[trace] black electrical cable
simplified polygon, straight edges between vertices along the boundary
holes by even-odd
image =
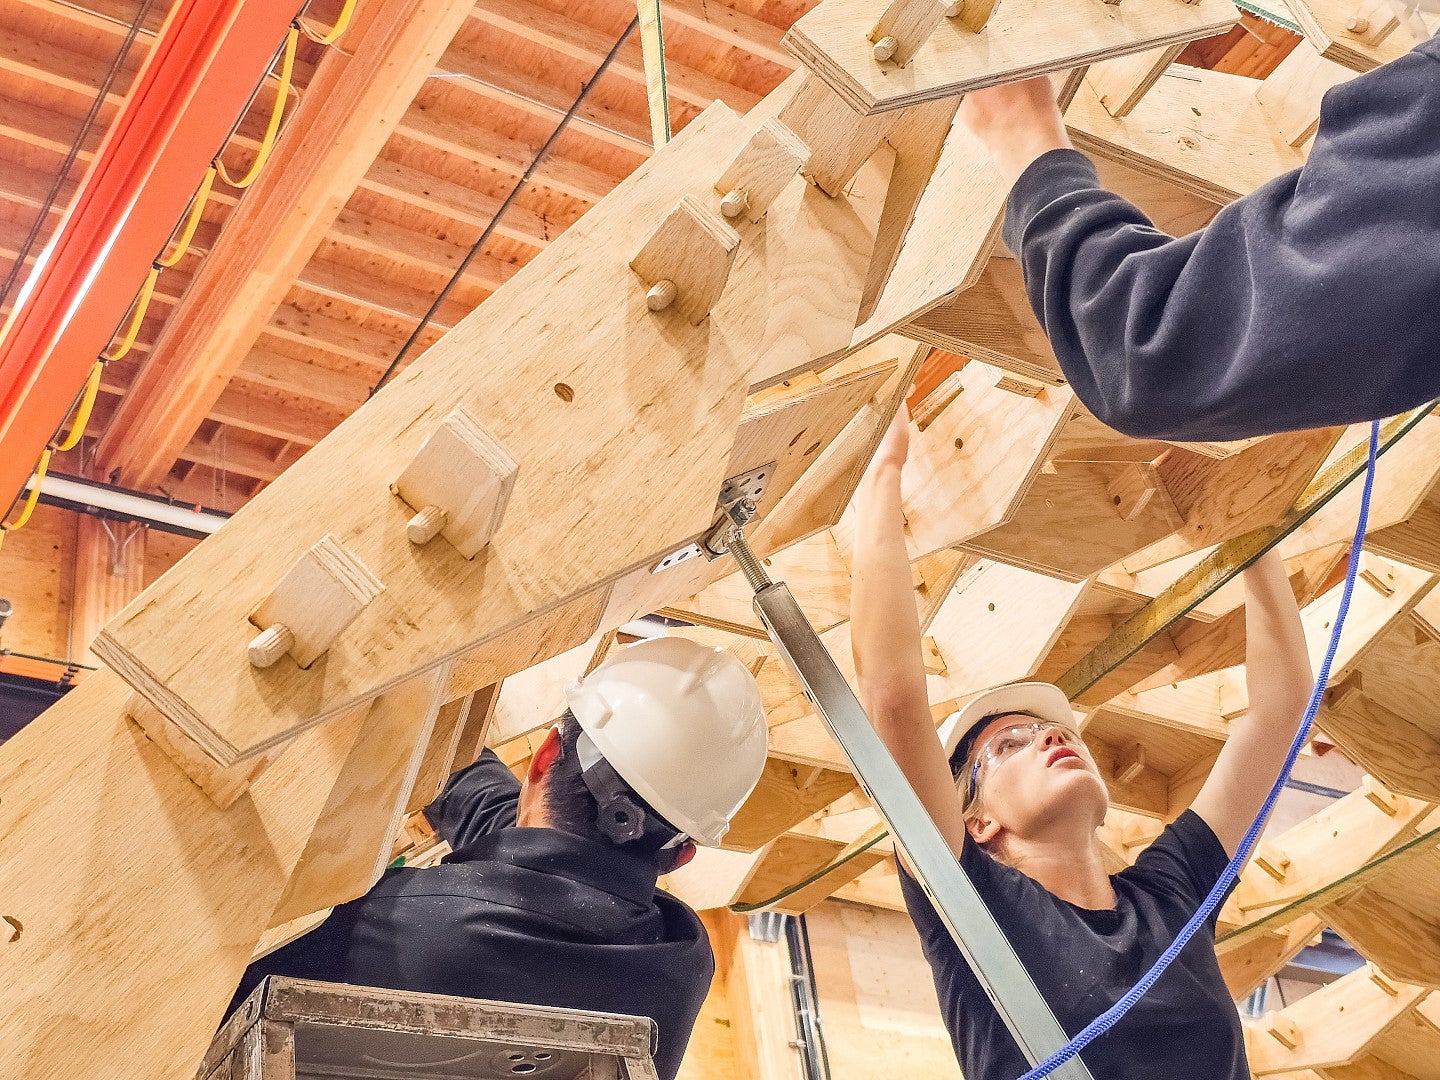
[[[592,89],[617,57],[621,49],[638,27],[638,14],[621,34],[588,81],[582,86],[576,98],[503,201],[478,239],[471,247],[410,335],[367,395],[374,396],[389,380],[422,333],[429,325],[441,305],[493,233],[498,223],[577,113]]]
[[[0,307],[4,304],[24,267],[77,157],[95,122],[155,0],[144,0],[117,53],[63,162],[0,290]]]

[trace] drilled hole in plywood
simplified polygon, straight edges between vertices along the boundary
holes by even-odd
[[[962,438],[956,438],[954,442],[954,446],[957,451],[963,449],[964,442]]]
[[[821,441],[816,441],[806,450],[802,456],[808,457],[820,448],[821,444]]]
[[[554,385],[554,391],[561,400],[567,403],[573,401],[575,395],[572,387],[562,382]]]
[[[987,605],[990,612],[994,612],[996,608],[995,604],[992,602]]]
[[[805,429],[802,429],[791,439],[787,445],[790,447],[794,447],[805,434]]]

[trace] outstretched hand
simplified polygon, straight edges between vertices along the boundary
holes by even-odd
[[[969,92],[963,97],[957,116],[972,133],[986,145],[1006,186],[1012,186],[1030,163],[1050,150],[1071,147],[1056,99],[1056,90],[1048,77],[1042,76]]]

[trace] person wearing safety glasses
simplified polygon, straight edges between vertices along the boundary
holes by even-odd
[[[866,712],[1068,1035],[1072,1036],[1126,993],[1172,941],[1216,882],[1264,802],[1300,724],[1313,682],[1299,612],[1279,556],[1271,552],[1245,571],[1248,710],[1230,722],[1227,743],[1197,797],[1129,869],[1109,875],[1097,833],[1109,807],[1106,785],[1063,693],[1054,685],[1024,681],[979,692],[946,720],[937,738],[927,694],[920,633],[902,529],[900,479],[908,448],[908,418],[902,411],[886,436],[860,488],[853,569],[852,638],[860,696]],[[1132,1010],[1080,1054],[1097,1080],[1152,1080],[1156,1077],[1249,1080],[1241,1024],[1218,967],[1212,919]],[[905,900],[933,973],[943,1016],[966,1080],[1015,1080],[1029,1069],[1021,1051],[902,859],[901,880]]]

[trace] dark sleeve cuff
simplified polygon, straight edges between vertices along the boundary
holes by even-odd
[[[1018,259],[1023,238],[1029,223],[1044,207],[1056,199],[1077,190],[1100,187],[1096,166],[1085,155],[1072,149],[1063,148],[1048,151],[1032,162],[1020,176],[1007,199],[1003,235],[1005,243]]]

